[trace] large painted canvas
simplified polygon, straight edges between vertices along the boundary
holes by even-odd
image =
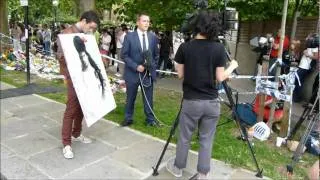
[[[94,35],[88,35],[80,33],[78,34],[63,34],[59,35],[59,37],[64,55],[66,60],[67,67],[68,69],[78,98],[82,109],[87,126],[89,127],[115,108],[116,104],[111,90],[110,85],[101,57]]]

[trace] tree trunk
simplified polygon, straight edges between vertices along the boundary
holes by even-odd
[[[297,26],[297,20],[300,16],[301,12],[300,13],[300,8],[303,2],[303,0],[296,0],[295,8],[294,13],[293,21],[292,25],[292,29],[290,37],[290,42],[295,39],[296,32]]]
[[[0,0],[0,33],[2,33],[6,35],[9,35],[8,22],[8,9],[7,11],[8,7],[7,8],[8,4],[8,1],[6,0]],[[2,41],[3,41],[1,36],[3,35],[0,35],[0,52],[2,52],[4,47],[3,46]]]
[[[74,8],[73,13],[74,11],[74,15],[78,18],[80,17],[80,0],[74,0],[75,4],[76,5],[74,6],[78,8]]]
[[[7,35],[9,34],[8,23],[8,0],[0,0],[0,18],[1,16],[0,21],[0,32]]]
[[[79,7],[78,5],[79,9],[79,11],[80,17],[82,13],[89,10],[95,10],[95,0],[79,0]]]

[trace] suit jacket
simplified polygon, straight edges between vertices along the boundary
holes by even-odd
[[[66,79],[70,79],[69,71],[68,70],[65,59],[61,45],[60,39],[58,37],[57,42],[58,47],[57,52],[57,58],[59,62],[60,66],[60,74],[64,75]],[[71,26],[71,27],[64,29],[62,33],[60,34],[66,34],[77,33],[81,33],[81,31],[74,25]]]
[[[124,77],[125,81],[135,83],[139,81],[139,73],[137,70],[138,65],[140,65],[144,64],[142,49],[138,35],[137,31],[133,31],[135,32],[129,32],[125,37],[123,45],[121,52],[121,58],[124,60],[125,64]],[[156,69],[159,57],[158,39],[155,35],[149,32],[147,32],[147,34],[149,45],[148,49],[151,53],[151,72],[152,80],[155,81],[156,79]]]

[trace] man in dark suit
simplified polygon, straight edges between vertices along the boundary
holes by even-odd
[[[121,54],[123,59],[125,63],[124,78],[126,82],[126,86],[127,90],[126,92],[127,96],[125,110],[125,118],[121,125],[124,126],[130,126],[133,122],[134,105],[137,93],[138,87],[141,86],[143,94],[144,110],[146,117],[146,124],[152,126],[156,126],[156,122],[154,116],[152,112],[153,106],[153,83],[156,79],[156,70],[157,64],[159,57],[158,41],[155,35],[147,31],[150,24],[150,19],[148,15],[144,14],[139,14],[137,17],[137,29],[133,32],[127,34],[124,41]]]

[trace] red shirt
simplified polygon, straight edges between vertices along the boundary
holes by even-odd
[[[286,36],[285,35],[283,46],[283,51],[288,50],[289,48],[289,44],[290,46],[289,42],[289,38]],[[276,58],[278,57],[278,53],[279,47],[278,49],[274,49],[272,48],[270,56],[272,58]],[[281,37],[277,36],[274,41],[273,43],[275,44],[279,44],[280,42],[280,38]]]

